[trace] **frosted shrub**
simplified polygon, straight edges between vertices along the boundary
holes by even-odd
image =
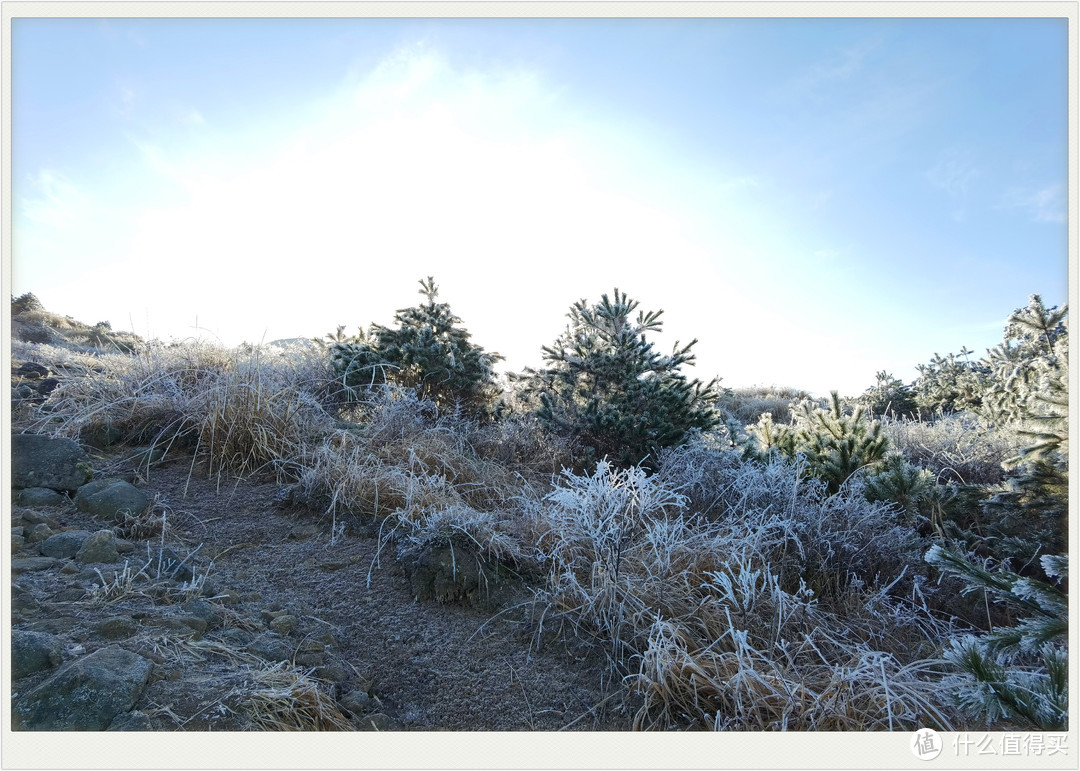
[[[269,465],[279,471],[295,467],[306,446],[331,428],[331,419],[311,387],[319,378],[299,360],[264,348],[245,346],[232,350],[204,342],[194,341],[178,344],[149,343],[139,355],[99,357],[98,370],[65,382],[53,392],[48,403],[48,421],[41,424],[55,434],[77,437],[104,429],[118,429],[127,442],[147,442],[168,447],[178,444],[205,456],[213,470],[245,475]]]
[[[896,525],[891,508],[868,503],[855,482],[829,497],[823,482],[801,478],[799,461],[738,462],[720,454],[714,464],[694,445],[662,455],[658,473],[651,477],[635,466],[621,472],[602,462],[590,476],[564,472],[559,488],[531,503],[532,516],[543,525],[539,555],[549,567],[549,588],[539,598],[607,643],[612,666],[645,701],[634,722],[639,729],[694,725],[717,729],[901,728],[922,725],[949,726],[949,717],[937,703],[929,663],[914,659],[942,637],[942,624],[931,618],[921,599],[924,583],[912,574],[920,555],[911,531]],[[691,490],[709,500],[708,517],[690,511],[691,499],[680,490]],[[680,474],[678,458],[693,461]]]
[[[883,431],[889,438],[891,446],[913,464],[929,470],[939,483],[953,481],[968,484],[997,484],[1004,478],[1002,464],[1014,451],[1014,444],[1007,432],[993,427],[971,412],[958,412],[931,420],[904,420],[884,419]]]

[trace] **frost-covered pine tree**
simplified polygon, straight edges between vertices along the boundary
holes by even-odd
[[[696,359],[690,352],[697,340],[681,347],[677,342],[670,356],[657,352],[647,335],[662,330],[661,311],[635,312],[640,304],[616,288],[612,298],[605,293],[598,304],[589,304],[584,298],[573,305],[568,314],[569,325],[552,346],[541,349],[547,366],[538,370],[527,370],[520,379],[523,395],[537,404],[536,413],[543,425],[577,439],[595,460],[605,456],[629,465],[640,463],[661,448],[680,443],[691,429],[712,429],[720,420],[714,405],[719,395],[716,378],[708,383],[687,379],[680,369]]]
[[[1039,561],[1046,580],[1020,575],[1002,567],[992,571],[956,548],[937,543],[926,553],[926,561],[945,572],[959,576],[965,585],[963,593],[983,592],[1008,610],[1015,623],[994,628],[980,635],[965,635],[951,640],[944,658],[955,667],[957,674],[945,680],[959,707],[971,715],[985,719],[987,725],[1006,720],[1035,730],[1065,730],[1068,722],[1068,617],[1067,598],[1058,587],[1067,578],[1067,557],[1063,555],[1046,555]]]
[[[881,467],[889,446],[880,421],[871,419],[862,405],[856,405],[850,413],[845,413],[838,394],[833,391],[827,410],[808,399],[792,406],[792,424],[774,424],[771,414],[767,413],[754,425],[747,427],[749,434],[744,444],[744,452],[749,457],[762,459],[775,452],[791,457],[799,454],[805,456],[809,472],[826,483],[829,494],[836,493],[850,476],[861,469],[875,470]]]
[[[876,417],[888,415],[899,418],[912,416],[918,413],[918,407],[914,395],[910,387],[906,385],[898,378],[886,371],[876,372],[876,384],[870,388],[859,398],[859,402],[866,407],[870,414]]]
[[[420,281],[422,294],[426,301],[417,306],[398,310],[395,315],[396,328],[372,324],[366,334],[362,330],[355,338],[343,338],[342,327],[331,337],[330,355],[335,370],[345,386],[352,391],[388,382],[414,389],[420,397],[442,405],[460,404],[472,408],[484,407],[493,397],[495,385],[494,363],[504,358],[470,342],[470,333],[460,325],[461,319],[452,313],[449,304],[438,302],[438,288],[432,277]]]

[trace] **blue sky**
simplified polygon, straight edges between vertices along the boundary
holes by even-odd
[[[1067,28],[1065,19],[710,19],[676,20],[14,19],[12,27],[12,294],[33,291],[53,311],[158,338],[213,336],[228,344],[304,336],[392,321],[393,311],[419,300],[417,279],[431,274],[478,344],[507,356],[507,370],[540,364],[540,349],[561,333],[570,304],[620,288],[648,309],[665,309],[661,349],[698,337],[696,376],[735,387],[762,383],[857,395],[885,368],[909,382],[932,354],[994,346],[1008,314],[1038,291],[1050,305],[1067,301]]]

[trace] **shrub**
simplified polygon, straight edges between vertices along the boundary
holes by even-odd
[[[810,398],[810,394],[804,391],[787,387],[760,387],[756,386],[733,389],[729,388],[724,389],[719,398],[717,406],[724,416],[725,421],[732,421],[740,427],[756,422],[764,413],[770,413],[774,421],[784,424],[791,419],[790,405]]]
[[[750,435],[744,445],[749,456],[762,458],[777,452],[791,458],[800,453],[806,458],[809,472],[826,482],[829,493],[835,493],[857,470],[880,467],[888,448],[888,438],[883,434],[880,421],[869,419],[863,406],[856,406],[850,414],[845,414],[837,392],[831,392],[831,406],[827,410],[806,399],[795,408],[793,423],[788,425],[775,424],[767,412],[755,425],[748,427]]]
[[[13,316],[32,311],[39,311],[44,310],[44,307],[38,298],[33,293],[25,293],[17,297],[12,297],[11,304],[11,311]]]
[[[540,556],[549,569],[549,588],[537,595],[548,607],[542,617],[550,624],[565,616],[606,643],[612,666],[644,701],[634,720],[636,728],[701,727],[713,729],[895,729],[920,725],[950,726],[950,718],[929,676],[933,663],[915,658],[930,651],[945,627],[916,604],[926,585],[911,575],[921,555],[918,536],[892,523],[888,508],[867,502],[856,485],[827,497],[822,482],[804,480],[797,465],[778,455],[764,464],[721,453],[716,464],[703,463],[707,448],[695,440],[661,454],[660,468],[651,476],[639,467],[620,469],[602,461],[589,476],[564,472],[557,489],[525,506],[541,527]],[[709,518],[693,514],[694,504],[681,488],[715,501]],[[695,467],[687,473],[678,468],[688,461]]]
[[[451,312],[448,304],[437,302],[438,289],[432,278],[420,281],[426,304],[399,310],[395,313],[396,329],[372,324],[366,334],[361,330],[355,338],[345,338],[339,326],[337,335],[331,335],[330,357],[334,368],[344,386],[355,396],[358,389],[389,383],[414,389],[421,399],[429,399],[441,406],[461,404],[475,410],[486,407],[495,397],[495,376],[493,365],[503,358],[471,343],[469,333],[459,325],[461,320]]]
[[[968,357],[971,352],[964,347],[961,352],[965,360],[959,360],[953,353],[944,358],[936,353],[928,364],[916,366],[920,374],[914,385],[914,398],[919,409],[929,414],[947,414],[966,409],[976,409],[981,406],[985,379],[990,372],[983,362],[970,362]]]
[[[866,407],[871,416],[882,417],[887,415],[898,418],[914,416],[918,413],[918,405],[910,387],[906,385],[900,380],[886,371],[881,371],[876,374],[876,384],[867,390],[859,399],[859,403]]]
[[[639,304],[615,289],[613,301],[605,293],[598,304],[588,305],[584,299],[571,306],[568,329],[551,346],[542,348],[547,368],[527,371],[522,381],[524,396],[538,401],[537,415],[543,424],[580,442],[594,459],[609,456],[621,463],[633,466],[664,447],[679,444],[692,429],[708,429],[716,425],[720,417],[712,405],[718,396],[717,380],[704,384],[697,380],[689,381],[679,368],[695,360],[690,351],[696,340],[681,348],[677,342],[671,355],[656,353],[646,334],[661,331],[661,311],[639,312],[635,321],[630,317]]]

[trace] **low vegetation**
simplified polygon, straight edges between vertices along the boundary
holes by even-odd
[[[29,295],[13,300],[13,317],[30,330],[12,344],[14,360],[47,364],[62,380],[46,399],[15,405],[18,429],[97,442],[109,436],[136,451],[184,449],[203,459],[220,479],[269,473],[296,499],[327,512],[336,538],[342,521],[374,521],[389,560],[440,548],[477,565],[483,581],[521,581],[535,597],[529,608],[503,608],[535,618],[535,643],[563,634],[595,639],[607,654],[610,675],[639,697],[634,729],[788,730],[1062,729],[1066,724],[1067,309],[1045,308],[1037,295],[1010,318],[1002,344],[981,360],[936,356],[912,385],[881,372],[873,389],[854,399],[815,400],[795,389],[729,389],[685,377],[693,343],[659,354],[650,338],[661,331],[660,312],[641,312],[623,292],[573,305],[565,334],[543,352],[546,368],[522,372],[500,391],[491,368],[498,357],[473,344],[430,278],[422,283],[423,305],[397,312],[397,329],[377,326],[350,339],[341,330],[319,343],[225,349],[202,342],[164,343],[108,337],[73,345],[34,339],[31,327],[47,314]],[[342,722],[303,674],[282,670],[262,673],[249,700],[267,729],[336,728]],[[101,599],[125,589],[125,575],[102,581]]]

